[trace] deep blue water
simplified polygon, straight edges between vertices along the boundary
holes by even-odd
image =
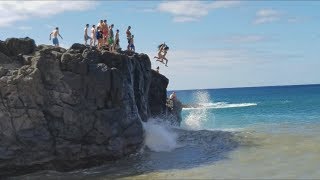
[[[320,85],[299,85],[295,86],[284,86],[262,87],[236,88],[219,89],[197,90],[188,90],[174,91],[177,93],[177,97],[185,104],[202,104],[204,108],[194,109],[184,109],[182,113],[183,117],[183,125],[186,125],[187,121],[195,117],[198,117],[202,127],[208,129],[242,128],[258,124],[273,124],[286,123],[295,124],[316,123],[320,123]]]

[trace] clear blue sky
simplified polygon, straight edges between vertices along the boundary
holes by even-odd
[[[59,41],[63,47],[68,47],[76,42],[83,43],[83,29],[85,24],[97,24],[100,19],[106,19],[115,25],[115,29],[119,29],[121,34],[120,40],[122,48],[126,47],[125,29],[128,25],[132,25],[132,32],[135,36],[136,51],[148,54],[151,58],[153,68],[160,66],[160,72],[170,79],[169,89],[191,89],[274,85],[307,84],[320,83],[320,25],[319,21],[320,15],[320,1],[213,1],[114,1],[15,1],[0,1],[0,39],[4,40],[9,37],[23,37],[27,36],[35,39],[37,44],[52,44],[49,40],[49,34],[55,26],[60,26],[60,32],[64,39]],[[167,68],[152,59],[157,52],[156,46],[162,42],[166,42],[170,48],[168,55],[169,63]]]

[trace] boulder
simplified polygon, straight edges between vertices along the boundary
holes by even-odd
[[[10,38],[5,41],[6,46],[9,52],[10,53],[6,55],[15,56],[21,54],[26,54],[24,55],[31,54],[35,51],[36,47],[35,41],[34,40],[29,38],[30,37],[25,37],[27,38]]]
[[[155,117],[159,116],[163,116],[166,114],[167,110],[166,103],[167,95],[167,91],[166,89],[169,83],[169,81],[165,76],[161,74],[156,72],[157,71],[152,70],[152,80],[149,91],[149,99],[150,113]]]
[[[4,41],[0,41],[0,52],[6,55],[6,56],[10,56],[10,52],[6,45],[6,42]]]

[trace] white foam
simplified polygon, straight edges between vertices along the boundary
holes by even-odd
[[[206,130],[215,131],[220,131],[235,132],[239,132],[244,130],[244,128],[214,128],[212,129],[208,129]]]
[[[164,152],[169,152],[173,150],[178,147],[177,142],[177,134],[176,134],[169,129],[171,128],[167,126],[164,124],[160,124],[153,119],[149,119],[148,122],[144,122],[143,125],[144,128],[146,133],[145,136],[145,145],[151,150],[157,152],[166,151]]]
[[[244,103],[234,104],[230,104],[227,102],[219,102],[215,103],[198,103],[199,106],[197,107],[183,108],[183,110],[187,110],[204,109],[215,109],[232,108],[248,107],[250,106],[257,106],[257,103]]]
[[[192,111],[186,118],[185,123],[187,127],[188,128],[194,130],[199,130],[203,128],[204,127],[204,123],[207,121],[208,117],[208,113],[206,108],[196,108],[196,111]],[[210,103],[210,96],[208,92],[206,91],[199,91],[194,94],[194,102],[195,102],[200,105],[209,105]]]

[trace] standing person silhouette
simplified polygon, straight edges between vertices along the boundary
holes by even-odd
[[[59,42],[58,37],[59,35],[61,39],[63,39],[59,32],[59,28],[57,27],[50,33],[49,38],[50,41],[53,34],[53,39],[52,39],[54,46],[59,47]]]
[[[88,36],[88,32],[89,24],[86,24],[85,28],[84,29],[84,39],[85,43],[84,43],[87,47],[87,41],[90,40],[90,47],[92,44],[92,40],[90,36]]]
[[[118,43],[120,43],[119,34],[119,29],[116,30],[115,41],[115,50],[118,50],[120,48],[120,44]]]
[[[90,46],[92,46],[93,43],[93,46],[96,46],[96,39],[97,41],[96,34],[96,30],[95,25],[92,25],[91,32]]]
[[[129,51],[130,49],[130,45],[132,34],[131,36],[131,32],[130,29],[131,31],[131,26],[128,26],[126,33],[128,42],[127,50]]]

